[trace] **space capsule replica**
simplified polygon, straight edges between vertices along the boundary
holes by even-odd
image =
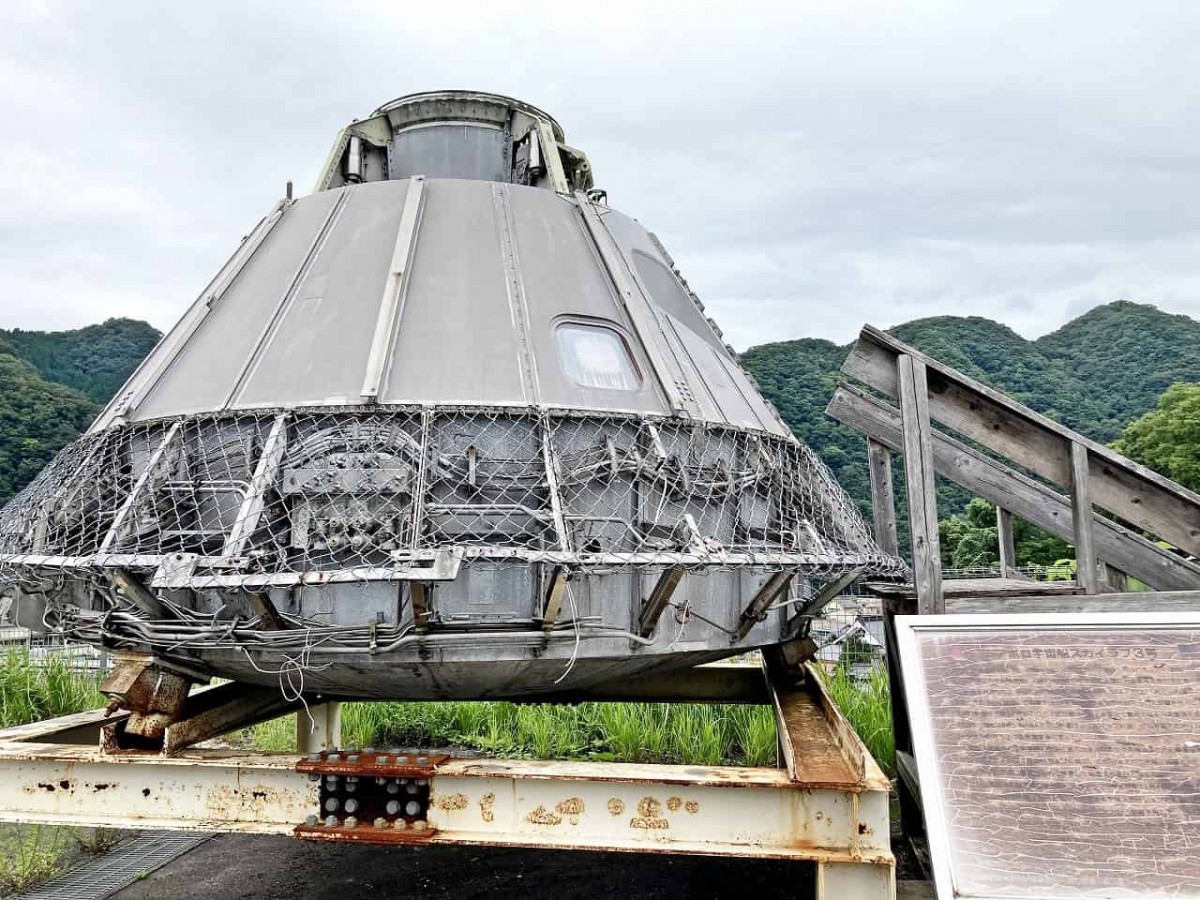
[[[743,369],[653,233],[607,204],[584,153],[569,146],[557,121],[529,104],[485,93],[450,91],[404,96],[341,131],[311,196],[281,201],[256,227],[89,429],[0,513],[0,587],[40,606],[46,621],[73,639],[142,653],[180,671],[350,698],[527,698],[598,686],[718,659],[782,641],[795,632],[790,619],[816,585],[844,571],[894,571],[904,564],[878,550],[853,504],[812,451],[795,439]]]

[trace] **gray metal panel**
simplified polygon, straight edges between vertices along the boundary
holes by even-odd
[[[782,435],[790,433],[770,409],[708,321],[701,309],[676,276],[647,231],[640,223],[617,211],[611,209],[604,217],[605,224],[622,250],[640,287],[659,311],[670,315],[670,322],[685,348],[689,360],[680,360],[693,393],[703,406],[707,397],[715,400],[722,412],[713,417],[715,421],[727,420]],[[694,383],[695,370],[699,370],[701,383]],[[699,351],[702,343],[708,352]]]
[[[240,395],[235,399],[235,407],[271,407],[283,402],[306,404],[357,402],[390,258],[408,188],[407,182],[387,181],[347,188],[352,193],[335,227]]]
[[[697,387],[717,405],[717,411],[713,419],[719,421],[727,421],[745,427],[758,428],[764,425],[751,406],[710,344],[669,313],[663,314],[682,343],[682,348],[698,372],[702,384]]]
[[[465,178],[489,181],[507,181],[509,174],[509,144],[506,133],[501,129],[478,124],[438,124],[407,129],[395,134],[389,153],[389,178],[404,179],[414,175],[422,175],[428,178]]]
[[[415,256],[399,323],[392,363],[380,396],[381,402],[393,403],[430,401],[505,404],[527,402],[521,376],[491,187],[488,182],[460,180],[427,181],[425,206],[416,240]]]
[[[634,249],[629,255],[632,260],[636,274],[655,304],[670,313],[721,353],[726,352],[723,341],[716,335],[691,296],[684,288],[672,270],[657,257],[642,249]],[[641,227],[631,224],[630,230]]]
[[[251,355],[258,340],[292,279],[303,263],[313,240],[342,191],[320,192],[296,202],[199,328],[163,379],[130,417],[135,420],[220,409],[242,366]]]
[[[530,315],[530,329],[543,402],[554,405],[666,413],[670,412],[658,391],[648,357],[641,347],[586,234],[574,204],[551,192],[513,185],[508,190],[523,287]],[[642,377],[641,391],[594,390],[580,386],[565,374],[554,331],[558,323],[572,319],[612,325],[622,332]]]

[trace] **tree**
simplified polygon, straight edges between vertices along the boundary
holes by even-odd
[[[1200,490],[1200,383],[1179,382],[1172,385],[1158,397],[1157,408],[1147,413],[1127,426],[1121,439],[1113,445],[1116,450],[1134,460],[1147,466],[1193,490]]]
[[[991,566],[999,561],[998,537],[994,504],[977,497],[970,500],[964,512],[939,520],[942,565],[948,568],[970,568]],[[1059,559],[1073,557],[1074,551],[1068,543],[1023,520],[1014,518],[1013,530],[1017,565],[1050,565]]]

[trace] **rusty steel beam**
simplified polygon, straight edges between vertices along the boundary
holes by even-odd
[[[786,700],[785,727],[793,753],[791,769],[689,766],[446,758],[388,749],[318,751],[308,755],[185,749],[172,756],[150,753],[105,754],[96,744],[97,733],[109,719],[100,711],[0,731],[0,821],[293,835],[335,841],[516,846],[795,859],[814,864],[818,898],[850,897],[887,900],[894,895],[894,863],[889,844],[888,784],[820,688],[814,669],[805,669],[803,681]]]

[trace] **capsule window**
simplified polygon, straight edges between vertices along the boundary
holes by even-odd
[[[565,372],[578,386],[596,389],[633,391],[641,387],[641,379],[625,341],[616,331],[606,327],[572,322],[559,325],[556,332],[560,355]]]

